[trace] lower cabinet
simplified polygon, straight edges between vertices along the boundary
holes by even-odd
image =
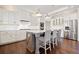
[[[9,43],[15,42],[19,41],[27,39],[26,38],[26,32],[25,31],[15,30],[11,31],[13,30],[9,31],[0,31],[0,45],[1,45]]]

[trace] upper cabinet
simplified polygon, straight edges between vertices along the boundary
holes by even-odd
[[[62,18],[55,18],[57,19],[52,19],[52,24],[53,26],[57,26],[64,25],[64,19]]]
[[[14,12],[6,12],[5,16],[3,13],[3,16],[4,24],[11,24],[15,25],[19,23],[16,22],[18,22],[16,17],[16,13]]]
[[[17,19],[16,14],[15,12],[8,12],[8,24],[10,24],[17,25],[18,23]]]
[[[0,11],[0,30],[14,30],[18,29],[18,21],[16,15],[16,13],[12,11]]]
[[[45,21],[45,30],[50,30],[51,28],[51,21]]]
[[[7,11],[1,11],[0,14],[0,24],[3,25],[10,25],[8,24],[13,25],[17,24],[16,17],[16,13],[15,12]]]

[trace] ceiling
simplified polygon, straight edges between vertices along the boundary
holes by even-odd
[[[41,14],[45,14],[46,17],[48,13],[49,14],[53,15],[54,12],[59,11],[65,8],[66,7],[73,7],[73,5],[69,6],[71,5],[8,5],[10,6],[6,5],[0,5],[0,12],[4,14],[3,15],[5,14],[6,16],[7,14],[11,16],[11,15],[15,15],[18,20],[28,20],[28,21],[32,19],[35,19],[36,17],[34,14],[35,18],[31,16],[28,16],[32,14],[32,12],[36,12],[38,9]],[[1,10],[5,10],[5,13],[4,11]],[[7,10],[9,13],[6,12]],[[9,12],[10,10],[11,12]],[[16,12],[13,12],[14,11]],[[21,13],[20,14],[20,12],[21,12]],[[54,13],[54,15],[55,15],[55,14]],[[49,15],[48,14],[48,16],[49,16]]]
[[[39,13],[46,14],[50,12],[54,11],[60,8],[67,7],[63,5],[19,5],[15,7],[19,10],[23,10],[28,12],[28,9],[30,13],[30,11],[34,11],[39,10],[41,12]]]
[[[3,8],[10,9],[14,7],[18,10],[24,11],[28,11],[26,10],[31,11],[36,11],[37,9],[40,10],[40,13],[45,14],[51,12],[60,8],[66,7],[66,5],[0,5],[0,9]],[[12,6],[12,7],[11,8],[11,6]]]
[[[21,12],[22,11],[23,12],[24,11],[24,12],[27,12],[30,13],[30,12],[36,12],[37,11],[40,12],[41,14],[47,14],[55,11],[59,9],[64,8],[64,7],[72,7],[73,5],[0,5],[0,10],[2,8],[5,7],[4,9],[11,10],[11,11],[14,11],[16,9],[16,10]],[[13,7],[15,7],[15,9]],[[6,6],[6,7],[5,6]]]

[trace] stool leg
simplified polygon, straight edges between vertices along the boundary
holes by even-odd
[[[46,49],[46,42],[45,45],[45,54],[47,54]]]
[[[49,41],[49,42],[50,52],[51,50],[51,41]]]
[[[36,37],[36,49],[35,53],[38,54],[39,54],[39,42]]]
[[[55,43],[57,47],[57,42],[58,42],[56,37],[55,42]]]

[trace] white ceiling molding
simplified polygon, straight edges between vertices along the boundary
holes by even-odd
[[[49,13],[47,14],[49,15],[53,15],[54,14],[62,11],[68,9],[68,7],[63,7],[65,8],[61,8],[56,10]]]
[[[58,12],[51,14],[53,18],[55,15],[55,17],[58,16],[63,16],[75,13],[77,12],[76,9],[77,8],[72,8],[68,7],[68,8]]]

